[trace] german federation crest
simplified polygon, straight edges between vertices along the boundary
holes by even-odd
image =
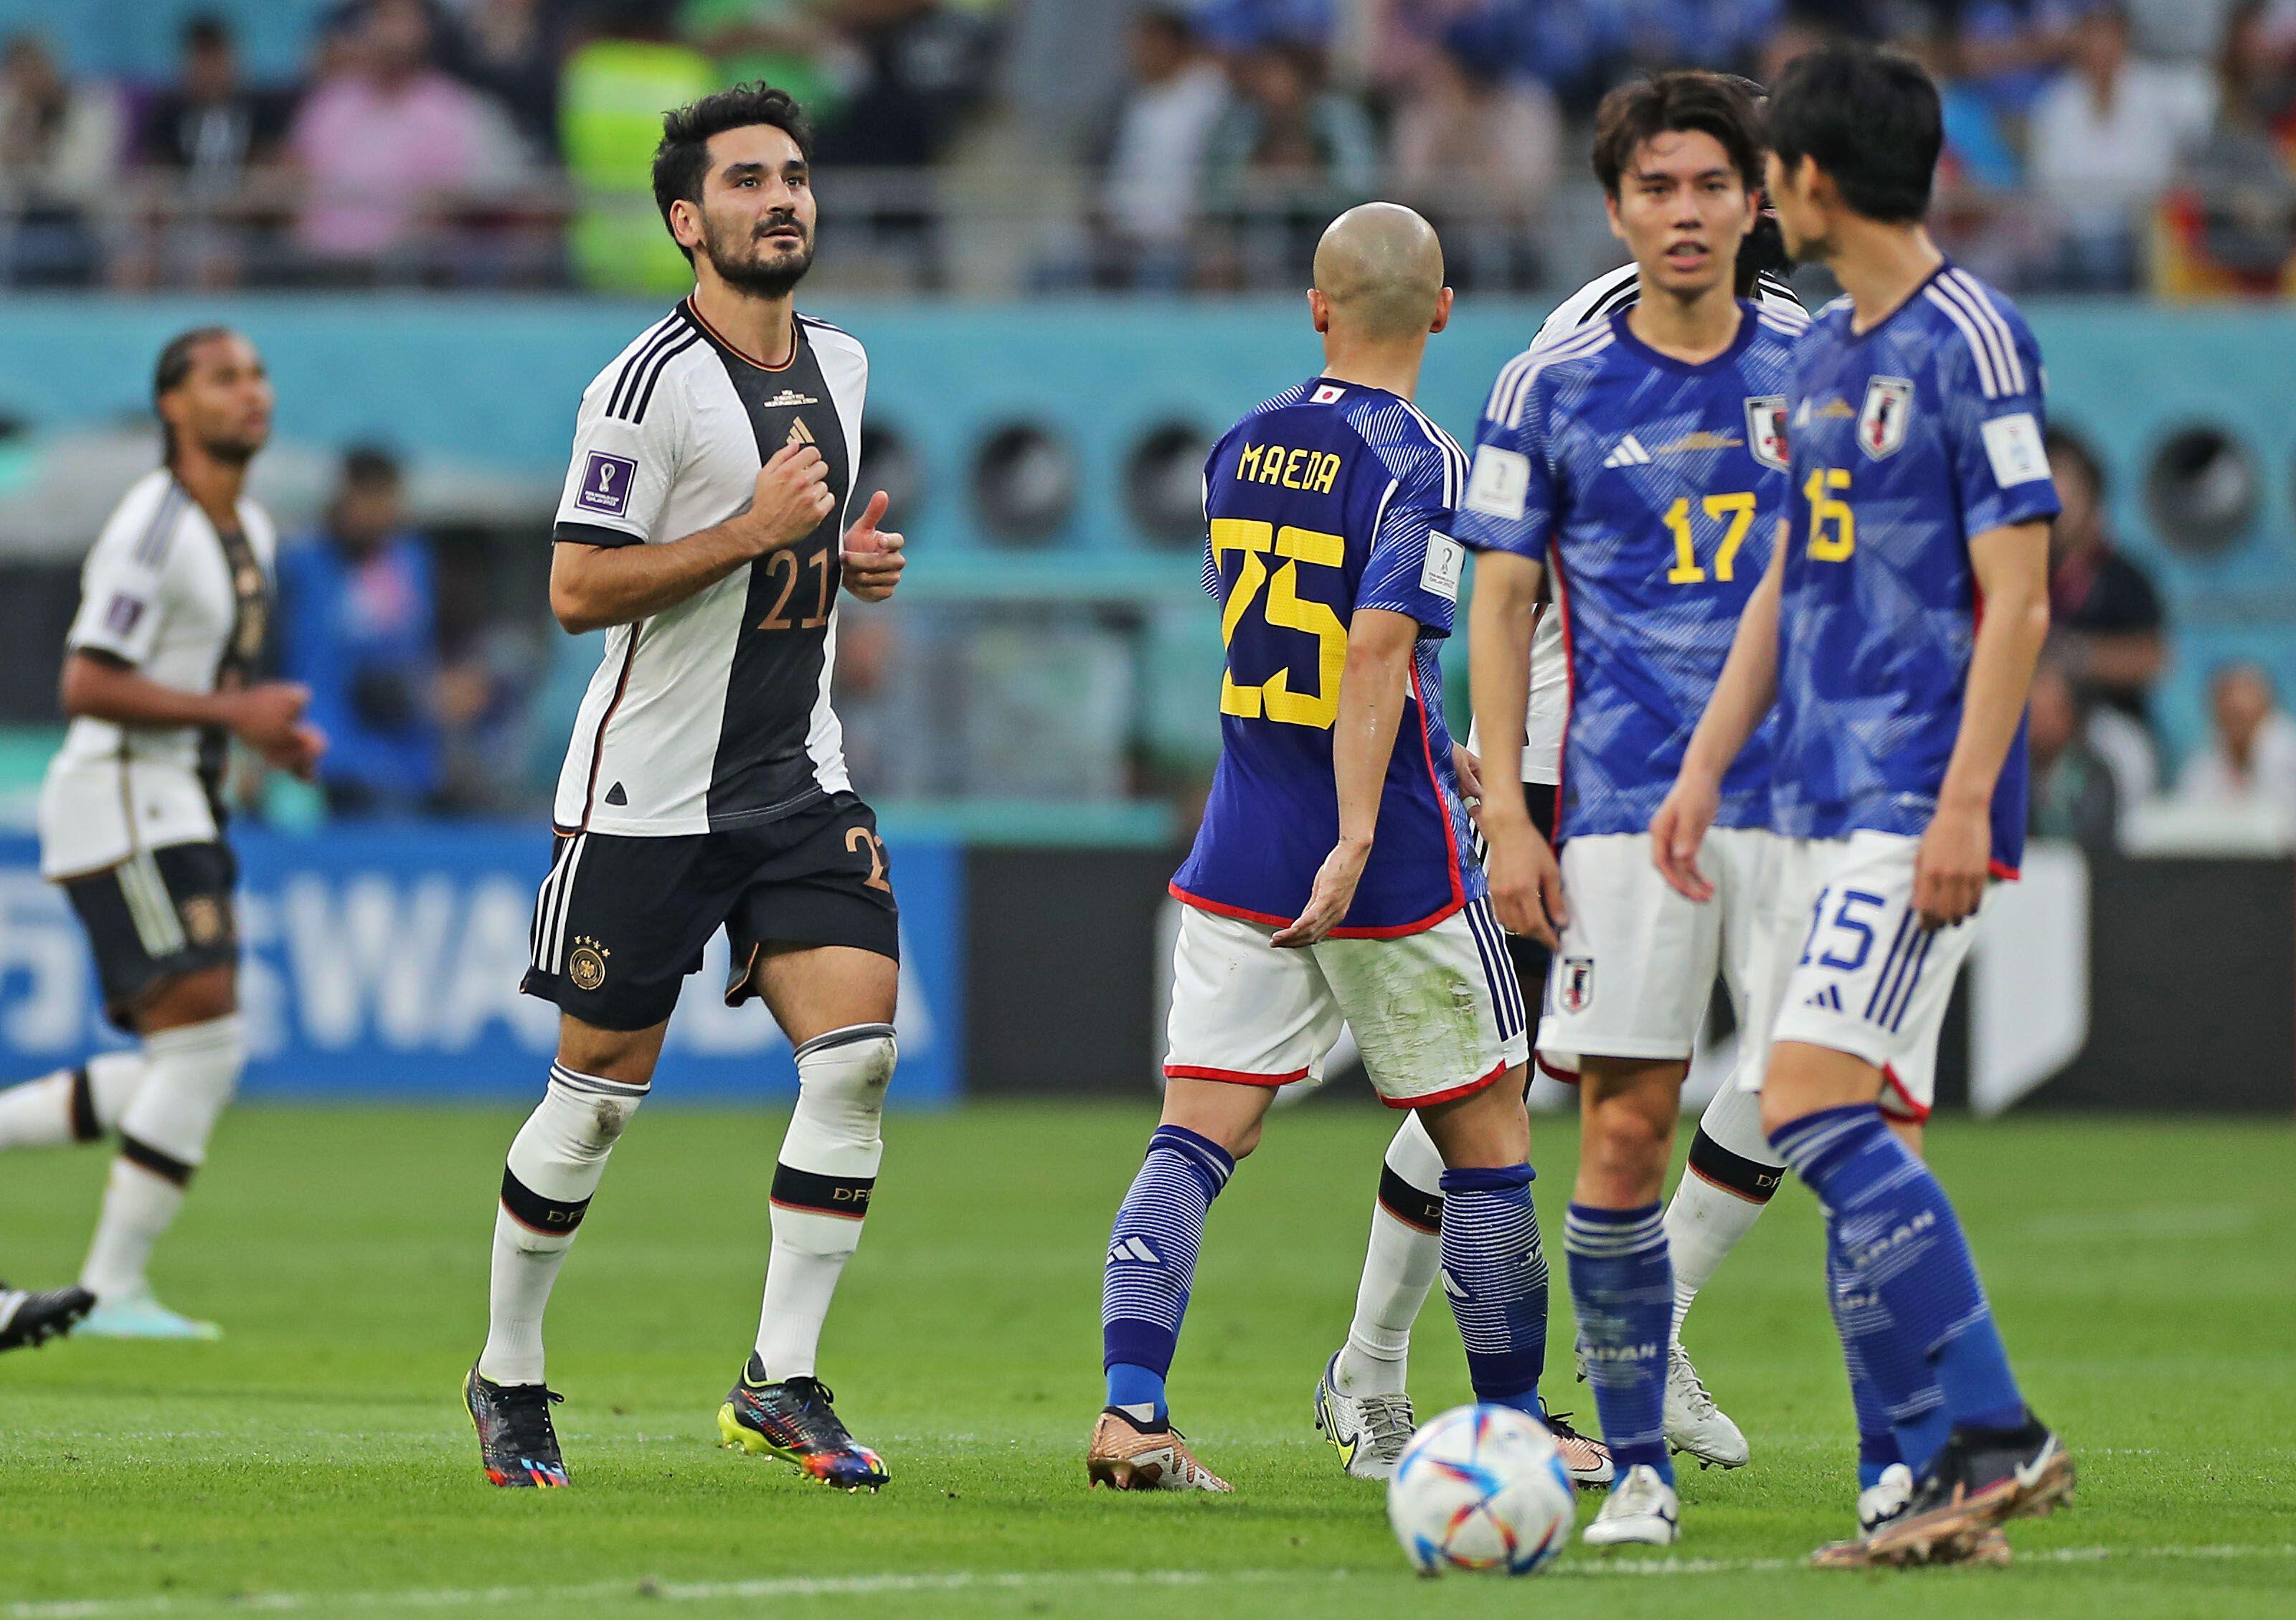
[[[1908,430],[1915,384],[1904,378],[1877,375],[1871,378],[1857,423],[1857,434],[1860,448],[1873,460],[1885,459],[1902,447]]]
[[[1745,402],[1748,447],[1758,462],[1775,470],[1788,470],[1788,444],[1786,433],[1787,401],[1784,395],[1749,398]]]

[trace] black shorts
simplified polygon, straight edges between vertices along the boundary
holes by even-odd
[[[1508,933],[1504,935],[1505,947],[1515,971],[1526,1007],[1536,1009],[1543,1005],[1544,988],[1553,958],[1550,949],[1533,938]],[[1557,789],[1554,785],[1525,783],[1524,792],[1531,819],[1543,836],[1553,841],[1557,803]],[[1487,859],[1488,850],[1478,836],[1476,851],[1479,859]],[[1537,1031],[1535,1022],[1531,1032],[1535,1043]]]
[[[767,943],[851,946],[898,960],[898,909],[873,810],[855,795],[841,793],[791,817],[755,826],[693,835],[637,836],[590,833],[561,834],[536,906],[530,965],[521,987],[589,1024],[622,1031],[646,1029],[669,1017],[685,977],[699,970],[706,943],[722,925],[733,948],[734,969],[726,993],[729,1006],[748,999],[755,955]]]
[[[222,841],[210,841],[144,851],[114,866],[61,882],[89,939],[109,1018],[120,1028],[133,1032],[130,1011],[155,985],[211,967],[237,964],[240,950],[233,896],[238,875],[236,858]]]

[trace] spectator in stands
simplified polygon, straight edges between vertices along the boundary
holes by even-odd
[[[1536,284],[1538,274],[1528,227],[1558,180],[1562,134],[1560,109],[1551,89],[1513,66],[1505,23],[1485,12],[1456,21],[1405,91],[1391,120],[1390,169],[1395,184],[1437,226],[1444,242],[1447,279],[1464,291]]]
[[[296,240],[318,280],[364,282],[407,261],[420,262],[428,230],[455,193],[476,183],[488,166],[488,126],[473,94],[433,66],[430,16],[422,0],[371,0],[347,19],[333,56],[338,65],[308,95],[295,116],[288,147],[305,180],[306,196],[296,226]]]
[[[2184,166],[2183,179],[2163,210],[2163,251],[2156,279],[2158,291],[2173,297],[2268,295],[2296,291],[2296,85],[2291,85],[2289,53],[2272,31],[2268,0],[2243,0],[2228,18],[2216,65],[2217,111],[2213,126]]]
[[[124,121],[118,98],[105,84],[68,81],[41,37],[28,32],[12,37],[0,51],[0,280],[19,286],[78,286],[98,278],[103,260],[96,214],[114,182],[124,147]]]
[[[851,75],[850,52],[829,24],[832,0],[683,0],[676,12],[678,36],[708,55],[722,83],[764,82],[783,89],[800,103],[818,125],[834,119],[840,107],[841,79]]]
[[[1338,20],[1334,0],[1195,0],[1195,21],[1205,37],[1223,52],[1240,53],[1275,42],[1290,42],[1323,49],[1331,45]]]
[[[1963,43],[1954,13],[1906,4],[1892,12],[1889,45],[1927,69],[1939,91],[1943,142],[1928,221],[1932,235],[1956,261],[1992,281],[2013,284],[2042,250],[2029,226],[2030,210],[2016,205],[2015,194],[2023,184],[2017,152],[1999,104],[1964,71]]]
[[[943,156],[958,132],[962,119],[987,88],[994,36],[981,19],[936,0],[840,0],[833,14],[852,56],[855,77],[849,96],[821,127],[819,154],[823,164],[854,168],[914,169],[925,167]]]
[[[570,253],[580,282],[594,291],[674,298],[693,286],[693,269],[660,226],[651,189],[650,160],[660,139],[662,109],[688,103],[722,86],[708,58],[691,45],[673,39],[661,8],[652,0],[629,0],[602,16],[565,62],[560,89],[562,144],[578,207],[569,232]]]
[[[2171,75],[2129,56],[2128,17],[2119,0],[2101,0],[2075,28],[2070,67],[2045,90],[2033,111],[2030,134],[2031,181],[2038,196],[2053,207],[2062,229],[2052,278],[2078,291],[2126,291],[2135,286],[2137,266],[2137,223],[2170,181],[2181,152],[2206,130],[2206,108],[2195,106]]]
[[[1238,92],[1211,137],[1207,190],[1236,228],[1242,281],[1253,285],[1276,285],[1304,274],[1318,234],[1336,213],[1369,197],[1376,177],[1377,137],[1362,106],[1326,84],[1326,57],[1316,45],[1273,39],[1234,58],[1231,76]]]
[[[2238,662],[2219,669],[2210,681],[2211,734],[2206,745],[2188,761],[2178,780],[2177,795],[2185,803],[2272,816],[2286,827],[2296,828],[2296,721],[2279,707],[2271,678],[2259,664]]]
[[[266,220],[261,200],[247,193],[252,175],[276,155],[290,111],[285,97],[251,86],[242,78],[230,30],[221,16],[202,12],[184,27],[178,78],[156,95],[146,108],[136,141],[136,156],[156,185],[150,217],[152,227],[117,278],[139,285],[160,282],[214,287],[235,284],[246,277],[249,257]]]
[[[2080,703],[2062,667],[2046,657],[2037,669],[2030,690],[2029,721],[2030,775],[2027,830],[2032,836],[2069,840],[2092,849],[2111,849],[2118,844],[2120,794],[2114,772],[2085,736]]]
[[[555,163],[559,152],[558,108],[559,75],[570,37],[566,9],[540,0],[472,0],[445,32],[440,55],[452,75],[491,98],[505,115],[533,163]]]
[[[409,813],[430,807],[442,784],[435,569],[428,539],[404,526],[401,468],[388,451],[363,446],[345,453],[332,503],[320,529],[280,557],[282,674],[311,688],[309,719],[327,734],[331,744],[319,780],[332,812],[341,816]]]
[[[2145,572],[2112,543],[2105,469],[2091,446],[2072,430],[2055,424],[2047,432],[2048,458],[2063,510],[2051,529],[2052,658],[2074,690],[2087,744],[2113,767],[2123,803],[2142,803],[2158,786],[2159,769],[2149,698],[2168,659],[2165,613],[2159,594]]]
[[[1102,173],[1095,281],[1102,285],[1177,291],[1184,284],[1202,189],[1208,144],[1228,102],[1226,76],[1201,49],[1187,11],[1176,4],[1156,4],[1134,19],[1130,44],[1131,81],[1108,125],[1109,140],[1096,155]]]

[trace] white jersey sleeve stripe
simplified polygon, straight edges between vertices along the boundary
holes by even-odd
[[[1966,328],[1973,331],[1990,358],[2001,394],[2013,391],[2012,378],[2013,354],[2005,353],[1998,334],[1991,327],[1964,290],[1953,282],[1949,275],[1939,277],[1930,291],[1964,314]],[[1988,390],[1988,398],[1996,396]]]
[[[1522,358],[1528,362],[1515,378],[1503,411],[1492,415],[1510,426],[1520,425],[1520,416],[1539,373],[1548,366],[1558,362],[1593,355],[1610,345],[1612,335],[1608,323],[1599,323],[1578,330],[1545,350],[1535,349]]]
[[[2003,391],[1998,380],[1995,363],[1988,344],[1976,329],[1968,314],[1956,303],[1938,288],[1932,287],[1924,292],[1925,299],[1948,316],[1963,335],[1974,357],[1982,391],[1988,399],[1999,398]]]
[[[2014,334],[1981,284],[1965,272],[1955,268],[1944,279],[1951,282],[1967,305],[1978,317],[1981,326],[1994,334],[1997,343],[1997,351],[2004,362],[2004,377],[2012,393],[2026,392],[2027,384]]]

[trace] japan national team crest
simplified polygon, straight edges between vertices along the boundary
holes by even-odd
[[[1787,400],[1784,395],[1748,399],[1745,402],[1748,447],[1759,463],[1779,471],[1787,470],[1789,456],[1786,429]]]
[[[1895,453],[1906,442],[1915,385],[1907,379],[1878,375],[1872,378],[1857,424],[1857,438],[1861,449],[1872,459],[1882,460]]]
[[[1594,962],[1589,957],[1569,957],[1562,959],[1560,978],[1557,982],[1557,1000],[1562,1010],[1571,1013],[1583,1012],[1591,1004]]]

